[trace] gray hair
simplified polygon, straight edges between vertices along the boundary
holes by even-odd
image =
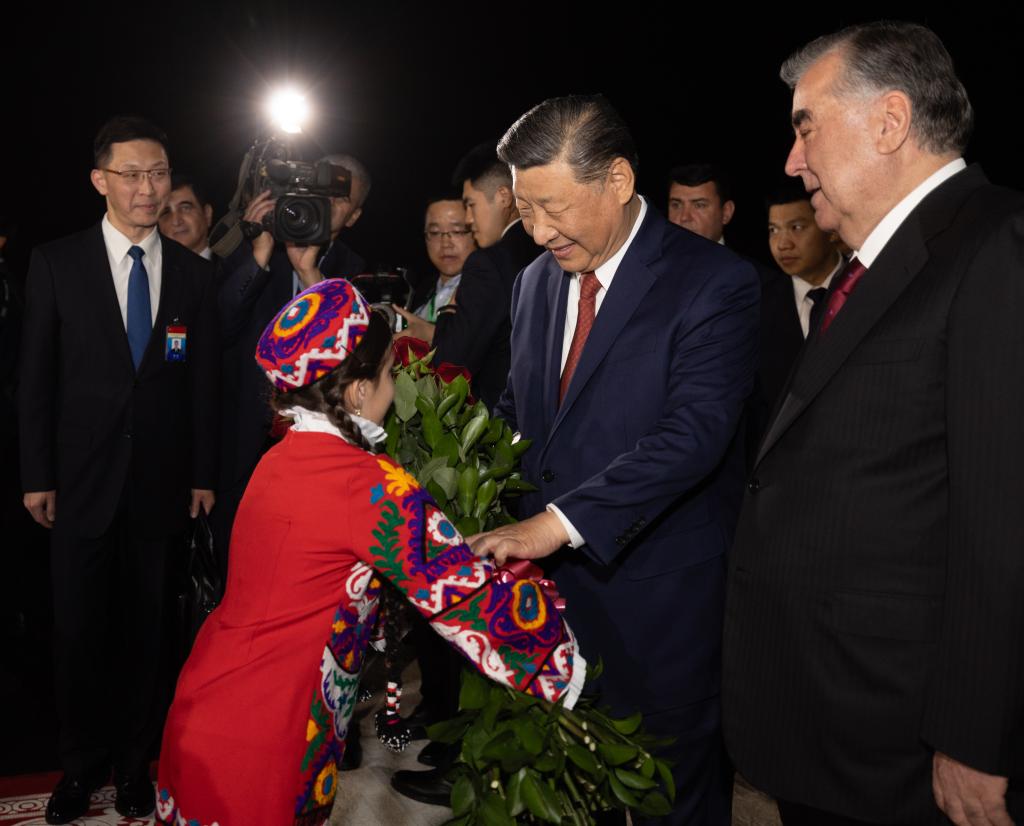
[[[844,70],[831,91],[838,97],[853,97],[897,89],[907,95],[912,105],[912,133],[921,148],[934,154],[963,153],[973,129],[974,114],[965,89],[956,75],[952,59],[937,35],[925,26],[908,22],[881,21],[849,27],[835,33],[819,37],[790,56],[781,66],[780,77],[792,89],[811,65],[830,53],[839,52],[844,62]]]
[[[361,202],[355,206],[360,208],[368,197],[371,188],[372,180],[369,172],[365,165],[352,155],[341,153],[337,153],[326,156],[323,160],[326,160],[333,164],[342,166],[348,169],[354,179],[359,178],[363,188]]]
[[[523,169],[546,165],[562,159],[570,166],[577,182],[592,183],[605,177],[613,161],[619,157],[626,158],[635,173],[638,167],[638,158],[632,136],[620,115],[602,95],[572,95],[543,101],[523,115],[509,128],[498,144],[497,155],[504,163]]]

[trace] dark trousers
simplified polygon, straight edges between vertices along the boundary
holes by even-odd
[[[76,776],[104,773],[113,767],[119,775],[143,772],[160,733],[169,698],[171,676],[166,651],[168,564],[173,541],[167,536],[147,536],[141,527],[132,525],[123,500],[112,524],[102,536],[86,537],[58,516],[53,530],[51,564],[54,601],[54,657],[57,711],[60,724],[59,752],[64,771]]]
[[[779,811],[784,826],[879,826],[879,824],[854,819],[788,801],[777,800]],[[1014,822],[1024,824],[1024,797],[1011,781],[1011,787],[1007,792],[1006,803],[1010,815]],[[937,807],[931,817],[911,823],[887,823],[883,826],[950,826],[951,822]]]

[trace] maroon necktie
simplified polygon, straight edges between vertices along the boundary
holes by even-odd
[[[839,278],[839,282],[830,296],[825,313],[818,331],[819,336],[824,334],[835,317],[840,311],[867,268],[853,256]]]
[[[563,400],[568,388],[594,321],[596,312],[596,295],[601,288],[601,284],[592,270],[581,274],[577,321],[569,351],[560,381],[559,405]]]

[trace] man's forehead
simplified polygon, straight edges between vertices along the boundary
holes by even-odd
[[[676,198],[682,200],[704,200],[709,199],[718,200],[717,188],[714,181],[708,181],[696,186],[689,186],[677,183],[673,183],[670,189],[670,198]]]
[[[118,142],[110,144],[111,159],[120,159],[126,163],[134,163],[151,160],[158,157],[166,162],[167,154],[163,146],[158,142],[146,139]]]
[[[173,190],[169,199],[175,203],[197,203],[197,199],[191,186],[185,185]]]

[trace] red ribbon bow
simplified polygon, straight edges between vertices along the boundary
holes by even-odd
[[[520,580],[534,580],[541,590],[552,602],[559,612],[564,612],[565,606],[565,599],[558,594],[555,582],[549,579],[543,578],[543,570],[528,560],[519,559],[508,562],[503,566],[497,569],[494,576],[497,581],[503,584],[510,584]]]

